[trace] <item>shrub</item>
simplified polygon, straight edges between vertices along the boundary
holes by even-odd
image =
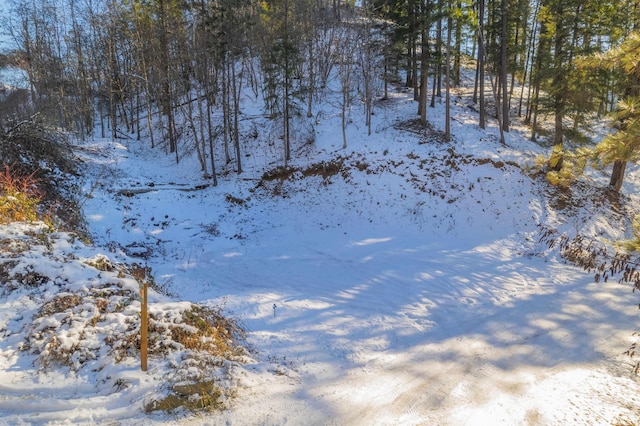
[[[77,201],[79,190],[76,183],[77,163],[73,156],[73,150],[67,139],[67,135],[48,125],[39,115],[20,121],[2,116],[0,112],[0,168],[5,164],[9,164],[13,173],[19,176],[30,176],[37,183],[40,190],[39,210],[48,212],[47,217],[56,222],[56,229],[63,230],[71,230],[86,236],[86,229],[84,219]],[[4,191],[0,187],[0,194]]]
[[[38,182],[33,173],[26,175],[21,173],[14,167],[5,164],[4,169],[0,171],[0,223],[21,222],[32,222],[38,220],[38,207],[43,194],[38,187]]]

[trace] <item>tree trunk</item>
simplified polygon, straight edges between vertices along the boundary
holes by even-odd
[[[509,95],[507,91],[508,56],[507,47],[508,40],[507,33],[508,28],[507,23],[507,0],[502,0],[502,11],[501,9],[502,21],[501,48],[501,69],[500,76],[502,95],[502,131],[509,132]]]
[[[456,19],[456,24],[455,37],[456,41],[454,50],[453,73],[453,83],[456,87],[460,86],[460,78],[461,56],[462,30],[463,24],[461,19]],[[460,0],[457,0],[456,4],[456,8],[460,10],[462,9],[462,4]]]
[[[624,174],[626,169],[627,162],[619,160],[614,162],[610,181],[609,186],[614,192],[619,192],[623,183]]]
[[[479,0],[478,3],[479,23],[478,40],[478,70],[479,100],[479,128],[484,129],[486,125],[485,108],[485,98],[484,91],[485,77],[484,73],[485,51],[483,36],[484,16],[484,0]]]
[[[341,107],[341,127],[343,140],[343,144],[342,148],[345,149],[347,148],[346,121],[346,116],[348,99],[348,87],[346,93],[343,86],[343,99]]]
[[[552,157],[549,162],[549,169],[556,171],[561,170],[563,163],[563,141],[564,129],[563,122],[565,114],[567,92],[567,69],[563,65],[564,60],[568,58],[568,53],[564,47],[565,39],[564,41],[565,30],[562,7],[558,12],[558,16],[554,36],[554,67],[553,69],[554,73],[551,84],[551,90],[555,92],[552,97],[553,101],[554,119],[554,145]]]
[[[422,124],[427,124],[426,114],[428,93],[428,42],[427,37],[428,31],[425,29],[422,34],[423,39],[422,42],[420,81],[419,90],[420,88],[419,105],[419,113]]]
[[[308,90],[307,117],[309,118],[313,117],[312,107],[313,105],[313,96],[315,88],[314,58],[313,39],[313,35],[308,35],[309,39],[308,43],[309,61],[309,77]]]
[[[214,135],[212,122],[211,115],[211,105],[209,96],[205,96],[207,102],[206,106],[207,114],[208,134],[208,138],[210,155],[210,160],[212,172],[213,186],[218,186],[217,175],[215,163],[215,156]]]
[[[564,115],[556,112],[554,123],[555,132],[554,137],[554,144],[551,157],[550,158],[548,164],[549,169],[553,171],[559,171],[562,169],[564,157],[563,150],[564,152],[563,141],[563,121]]]
[[[160,0],[158,6],[159,10],[160,32],[160,64],[158,64],[161,71],[161,97],[162,111],[167,120],[167,128],[169,143],[169,153],[176,153],[176,163],[178,160],[175,121],[173,114],[172,102],[173,98],[171,91],[171,74],[170,49],[169,42],[167,38],[169,33],[166,13],[165,0]]]
[[[527,100],[526,117],[525,122],[529,122],[529,116],[528,111],[530,102],[532,81],[531,76],[533,72],[535,50],[535,42],[538,25],[537,17],[538,13],[539,3],[537,3],[534,15],[535,19],[527,45],[527,50],[522,81],[521,86],[521,90],[518,109],[518,116],[522,117],[522,110],[525,88],[527,80],[529,78],[529,88]]]
[[[230,148],[229,148],[231,136],[230,137],[231,123],[231,91],[230,87],[231,83],[230,72],[231,65],[228,55],[225,55],[226,64],[224,62],[221,75],[222,81],[222,90],[223,128],[223,139],[225,158],[225,165],[228,165],[231,161]]]
[[[241,154],[239,138],[239,132],[240,96],[242,88],[242,71],[240,74],[240,81],[238,81],[238,77],[236,75],[235,64],[232,57],[231,67],[232,75],[233,107],[233,137],[237,167],[237,173],[241,174],[243,170],[242,169]]]
[[[436,96],[440,98],[442,97],[442,48],[443,41],[442,40],[442,19],[438,19],[437,26],[437,33],[436,54],[437,60],[435,69],[437,77],[437,91]],[[439,14],[442,13],[442,7],[438,1]]]
[[[411,38],[408,42],[407,53],[407,70],[405,83],[405,87],[414,87],[413,63],[412,54],[413,50],[411,46],[412,44]]]
[[[283,87],[284,95],[283,122],[284,128],[284,165],[287,166],[291,158],[290,131],[290,103],[291,67],[289,55],[289,46],[290,42],[289,27],[289,1],[285,1],[284,10],[284,89]]]
[[[450,68],[451,58],[451,49],[452,27],[452,17],[449,15],[447,23],[447,43],[445,71],[445,102],[446,106],[445,113],[445,139],[448,143],[451,138],[451,128],[450,121],[451,111],[450,102],[451,72]]]
[[[205,178],[208,174],[206,160],[206,150],[207,152],[206,136],[204,126],[205,119],[203,105],[204,97],[203,93],[198,93],[197,102],[198,102],[199,126],[200,138],[202,145],[201,149],[204,157],[203,168]],[[199,90],[203,90],[200,87]]]

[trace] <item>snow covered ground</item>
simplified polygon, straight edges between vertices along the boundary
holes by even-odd
[[[415,104],[402,93],[376,107],[373,134],[369,137],[357,114],[349,128],[348,149],[342,150],[339,116],[318,114],[315,145],[295,151],[292,166],[299,169],[286,180],[261,180],[262,172],[279,164],[272,162],[281,141],[248,150],[240,180],[233,172],[221,178],[219,187],[194,188],[205,183],[190,158],[176,165],[172,157],[133,141],[94,141],[84,144],[80,153],[87,162],[84,209],[95,243],[86,256],[104,254],[116,262],[144,254],[158,284],[176,299],[218,306],[245,325],[256,361],[234,371],[238,394],[226,411],[195,415],[145,414],[142,409],[147,393],[154,389],[165,365],[162,359],[150,359],[150,373],[141,373],[133,363],[109,365],[108,375],[126,378],[132,385],[124,389],[101,384],[96,371],[39,371],[10,337],[0,338],[0,424],[51,424],[414,425],[565,425],[636,424],[640,419],[640,383],[625,352],[633,341],[639,318],[637,294],[614,281],[595,283],[592,275],[567,264],[538,240],[542,229],[616,239],[629,234],[628,222],[603,208],[558,208],[558,201],[540,178],[531,178],[523,167],[544,151],[516,129],[507,135],[507,146],[500,145],[494,122],[481,132],[464,98],[455,106],[452,143],[404,129],[407,119],[415,117]],[[2,330],[16,330],[29,319],[17,316],[30,302],[25,294],[0,298]],[[338,173],[304,173],[323,161],[342,165]],[[442,129],[442,104],[427,112],[436,129]],[[626,190],[635,186],[633,170]]]

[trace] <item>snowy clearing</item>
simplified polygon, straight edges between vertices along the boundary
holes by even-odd
[[[376,108],[372,137],[356,120],[349,127],[349,149],[342,150],[338,115],[317,119],[315,145],[297,157],[287,178],[261,179],[263,172],[278,165],[270,160],[278,148],[265,143],[264,154],[246,157],[244,175],[227,174],[216,188],[198,176],[196,162],[187,158],[176,165],[171,157],[133,141],[91,141],[80,152],[87,166],[85,213],[94,239],[94,248],[77,242],[76,250],[106,256],[114,262],[139,261],[151,267],[157,284],[172,297],[158,296],[157,303],[196,302],[221,309],[246,327],[255,360],[230,367],[230,380],[238,392],[226,410],[207,414],[146,414],[142,408],[150,393],[156,392],[167,360],[150,358],[150,373],[142,373],[134,362],[115,363],[92,369],[41,371],[11,333],[27,333],[36,296],[24,290],[1,297],[0,422],[8,424],[220,424],[473,425],[626,424],[640,421],[640,381],[632,372],[632,360],[623,354],[633,342],[638,323],[637,298],[630,287],[612,281],[595,283],[592,275],[565,263],[539,240],[542,227],[572,234],[611,239],[627,236],[630,226],[624,215],[613,215],[606,203],[584,202],[584,206],[560,208],[546,182],[528,175],[525,167],[541,150],[516,129],[507,136],[507,147],[500,146],[493,122],[485,133],[477,128],[474,115],[461,98],[454,112],[453,142],[445,144],[419,130],[409,132],[406,117],[414,117],[414,104],[401,93],[393,101]],[[70,262],[51,274],[78,278],[77,263]],[[20,225],[2,226],[2,239],[20,238]],[[63,256],[67,247],[33,254],[43,260]],[[627,193],[638,183],[635,169],[630,172]],[[439,129],[440,105],[428,117]],[[114,386],[115,378],[126,378],[127,388]]]

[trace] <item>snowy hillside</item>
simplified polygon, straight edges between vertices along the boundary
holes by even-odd
[[[441,105],[428,111],[433,130],[415,124],[415,104],[402,92],[376,106],[373,135],[368,137],[356,114],[349,128],[348,148],[343,150],[338,116],[318,113],[315,144],[299,146],[289,169],[279,169],[274,141],[258,136],[241,176],[226,173],[215,188],[199,176],[195,161],[185,157],[177,166],[172,158],[134,141],[91,141],[78,148],[86,166],[84,210],[95,242],[92,248],[60,235],[60,243],[24,251],[38,266],[47,263],[50,277],[68,277],[61,288],[101,277],[94,269],[89,273],[67,258],[104,256],[114,263],[140,263],[151,268],[158,287],[168,294],[151,299],[151,310],[177,309],[188,301],[218,309],[244,326],[252,353],[226,369],[224,379],[235,395],[222,411],[210,414],[144,412],[144,407],[173,366],[164,357],[151,357],[149,374],[140,372],[132,357],[123,363],[104,357],[99,345],[91,347],[96,358],[78,369],[41,369],[21,342],[41,320],[60,328],[54,317],[32,319],[37,300],[55,289],[5,291],[1,297],[0,424],[257,424],[433,425],[636,424],[640,419],[640,380],[632,372],[632,359],[623,354],[633,342],[639,318],[637,294],[614,281],[595,283],[592,275],[566,263],[539,240],[544,231],[611,240],[630,236],[629,217],[637,207],[631,198],[613,210],[598,190],[586,185],[571,195],[551,187],[526,167],[544,150],[516,129],[507,135],[507,146],[501,146],[494,123],[481,132],[466,98],[456,99],[452,143],[441,141]],[[3,241],[24,238],[21,224],[1,227]],[[637,172],[631,170],[627,193],[636,184]],[[124,288],[135,290],[136,282],[122,277]],[[602,177],[595,171],[590,178],[599,186]]]

